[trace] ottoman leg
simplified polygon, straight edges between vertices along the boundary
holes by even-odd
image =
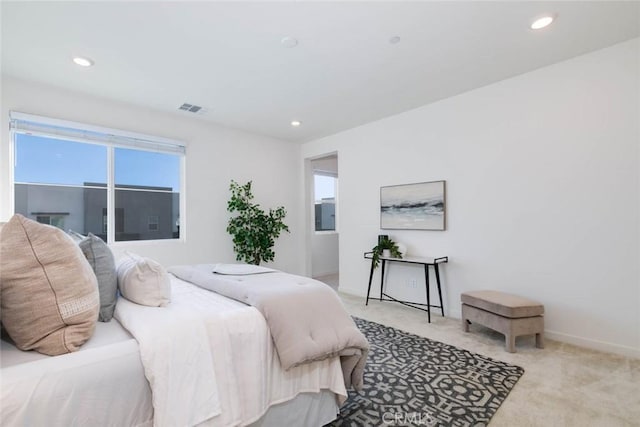
[[[465,311],[465,305],[463,304],[461,308],[461,316],[462,328],[463,332],[469,332],[469,326],[470,322],[467,318]]]
[[[516,338],[514,334],[509,333],[505,335],[505,350],[510,353],[514,353],[516,352],[515,345],[515,338]]]
[[[542,349],[544,348],[544,333],[542,332],[538,333],[537,332],[535,336],[536,338],[536,347]]]

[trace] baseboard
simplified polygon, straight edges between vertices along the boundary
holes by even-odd
[[[603,352],[612,353],[628,357],[636,358],[640,358],[640,349],[622,345],[597,340],[589,339],[555,331],[545,330],[545,337],[553,340],[562,342]]]
[[[338,291],[341,293],[348,295],[357,297],[366,298],[366,294],[363,295],[361,292],[338,285]]]
[[[333,275],[337,275],[340,273],[337,271],[329,271],[331,272],[327,272],[313,273],[312,276],[314,278],[326,276]]]
[[[353,296],[359,297],[366,298],[366,292],[361,292],[363,291],[359,288],[349,288],[345,286],[339,285],[339,292]]]
[[[640,358],[640,349],[622,345],[592,339],[545,329],[544,333],[546,338],[556,341],[594,350],[599,351],[616,354],[628,357],[636,358]],[[461,310],[459,308],[449,311],[445,311],[448,317],[459,319],[461,319]]]
[[[596,340],[559,332],[545,329],[545,338],[589,349],[640,359],[640,349],[608,342]],[[461,319],[461,313],[460,306],[445,307],[445,311],[446,317],[456,319]],[[339,290],[341,293],[364,298],[367,294],[363,294],[361,289],[356,290],[347,288],[340,287]]]

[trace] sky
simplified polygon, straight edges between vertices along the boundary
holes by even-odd
[[[107,184],[107,148],[101,145],[75,142],[17,133],[16,138],[15,167],[15,182],[72,185],[82,186],[86,182]],[[131,185],[169,187],[176,191],[180,191],[180,157],[176,155],[119,148],[114,149],[115,164],[115,185]],[[319,202],[324,198],[335,198],[334,177],[315,175],[315,200]]]
[[[107,148],[101,145],[80,143],[17,133],[16,138],[15,167],[15,182],[73,185],[82,185],[86,182],[107,183]],[[180,191],[180,156],[169,154],[119,148],[114,149],[115,176],[116,185],[130,185],[170,187],[175,191]]]
[[[335,197],[335,183],[334,185],[335,178],[327,176],[319,175],[315,175],[314,183],[315,187],[315,201],[320,202],[324,198],[331,198]]]

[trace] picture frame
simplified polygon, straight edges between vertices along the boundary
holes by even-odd
[[[442,231],[446,229],[446,188],[444,180],[391,186],[380,187],[380,229],[433,230]]]

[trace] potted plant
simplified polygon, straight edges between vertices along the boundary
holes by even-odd
[[[385,237],[380,238],[377,245],[372,249],[372,258],[374,269],[378,267],[381,256],[386,256],[396,258],[402,258],[402,254],[399,249],[398,245],[391,239],[387,236],[383,236]],[[385,254],[385,251],[388,251],[388,255]]]
[[[238,214],[229,219],[227,231],[232,236],[236,260],[258,265],[263,261],[272,261],[276,255],[272,249],[276,240],[282,231],[289,232],[289,228],[283,221],[287,211],[281,206],[271,210],[267,213],[257,204],[250,202],[254,197],[251,191],[252,181],[242,185],[232,180],[230,185],[231,197],[226,208],[229,212]]]

